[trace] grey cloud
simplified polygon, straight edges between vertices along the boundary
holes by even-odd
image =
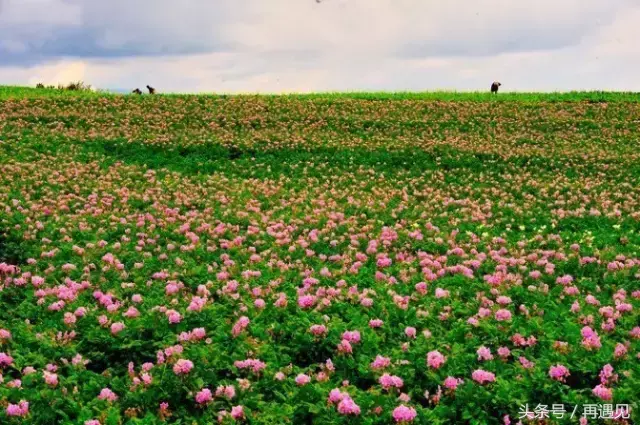
[[[470,33],[466,38],[456,37],[439,39],[411,40],[400,42],[395,52],[399,58],[423,58],[432,56],[441,57],[468,57],[489,56],[508,53],[542,51],[559,49],[579,44],[586,33],[581,31],[569,31],[561,29],[552,33],[543,29],[523,29],[511,31],[495,31],[491,33],[482,32]]]
[[[577,44],[587,33],[610,21],[619,8],[633,0],[494,0],[364,0],[327,0],[319,4],[312,0],[124,0],[3,0],[0,4],[0,55],[4,64],[30,65],[58,58],[108,58],[230,52],[255,54],[289,52],[293,55],[383,57],[391,55],[403,58],[417,58],[433,56],[483,56],[511,52],[555,49]]]
[[[639,88],[634,71],[640,64],[637,46],[640,10],[636,0],[437,0],[325,0],[319,4],[312,0],[185,0],[177,1],[159,0],[0,0],[0,82],[32,84],[38,80],[55,82],[78,78],[100,88],[135,87],[150,82],[164,91],[279,92],[286,91],[367,90],[423,90],[436,89],[485,90],[487,82],[498,78],[508,90],[550,90],[590,88]]]
[[[527,1],[477,0],[472,3],[461,0],[449,0],[446,5],[435,13],[437,19],[427,20],[427,25],[423,28],[414,20],[409,21],[406,37],[397,41],[395,53],[400,57],[412,58],[434,56],[488,56],[508,53],[553,50],[577,45],[587,36],[615,19],[619,11],[630,4],[625,0],[616,0],[605,2],[594,0],[549,0]]]
[[[235,47],[233,41],[222,38],[220,32],[224,26],[224,8],[215,6],[215,2],[208,2],[200,0],[181,0],[179,6],[173,1],[137,0],[133,2],[122,0],[97,1],[89,0],[5,0],[0,15],[0,41],[0,55],[4,64],[14,64],[27,65],[63,57],[90,58],[110,58],[136,56],[180,55],[229,50]]]

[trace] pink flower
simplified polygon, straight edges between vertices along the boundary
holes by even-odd
[[[362,298],[360,302],[362,306],[367,307],[371,307],[374,303],[373,299],[366,297],[364,298]]]
[[[510,298],[506,296],[499,296],[498,298],[497,296],[496,302],[501,305],[507,305],[511,303],[512,302],[511,298]]]
[[[408,407],[404,405],[400,405],[393,410],[392,415],[394,419],[397,423],[408,423],[413,421],[417,415],[417,413],[415,409],[411,407]]]
[[[389,258],[385,256],[378,258],[377,262],[377,266],[381,268],[389,267],[392,263],[392,260]]]
[[[427,291],[427,285],[425,282],[421,282],[415,285],[415,287],[416,291],[422,295],[426,295]]]
[[[229,399],[233,399],[234,398],[236,394],[235,389],[232,385],[228,385],[227,387],[226,385],[224,392],[224,396]]]
[[[479,370],[475,370],[472,374],[472,379],[478,383],[482,385],[483,384],[493,382],[495,381],[495,376],[493,373],[478,369]]]
[[[361,409],[346,393],[338,404],[337,409],[340,414],[345,415],[352,415],[356,416],[361,413]]]
[[[510,354],[511,353],[508,347],[499,347],[497,351],[499,356],[504,359],[505,358],[507,358]]]
[[[287,295],[281,294],[278,298],[274,303],[275,306],[281,308],[286,307],[288,303],[286,296]]]
[[[403,380],[399,377],[391,375],[390,375],[386,373],[379,378],[379,382],[385,390],[387,390],[393,387],[397,388],[401,388],[403,385]]]
[[[244,418],[244,413],[243,406],[233,406],[231,410],[231,416],[236,420]]]
[[[0,352],[0,367],[10,366],[13,362],[13,358],[9,355],[3,352]]]
[[[311,379],[308,375],[304,374],[298,374],[295,379],[295,383],[300,386],[303,386],[307,384],[311,381]]]
[[[182,318],[180,314],[177,311],[173,310],[169,310],[165,313],[167,317],[170,324],[176,324],[181,322]]]
[[[206,337],[206,330],[203,328],[196,328],[191,331],[191,338],[196,340],[200,340]]]
[[[542,275],[542,274],[540,271],[536,270],[529,272],[529,277],[530,277],[535,280],[539,279]]]
[[[235,391],[235,387],[231,385],[227,385],[229,386],[221,386],[217,387],[215,396],[220,397],[225,397],[230,400],[234,398],[236,393]]]
[[[446,361],[446,357],[445,357],[438,351],[432,351],[427,354],[427,363],[429,367],[436,369],[440,368],[445,362]]]
[[[334,388],[334,389],[330,391],[328,399],[330,403],[336,403],[340,401],[345,397],[348,397],[348,395],[340,391],[339,388]]]
[[[511,320],[512,316],[510,311],[505,309],[498,309],[500,310],[496,311],[495,316],[496,320],[501,321],[507,321]]]
[[[173,370],[176,375],[185,375],[189,373],[193,367],[193,363],[189,360],[184,359],[180,359],[173,365]]]
[[[597,386],[592,390],[593,394],[603,400],[612,400],[613,396],[613,392],[611,388],[606,388],[605,386],[601,384]]]
[[[111,325],[111,333],[114,335],[116,335],[124,329],[125,327],[124,323],[120,322],[116,322]]]
[[[373,329],[380,328],[385,323],[380,319],[371,319],[369,322],[369,327]]]
[[[23,376],[27,376],[36,372],[35,368],[31,367],[32,366],[28,366],[24,368],[22,372],[23,374]]]
[[[7,382],[6,386],[9,388],[22,388],[22,384],[21,380],[17,379]]]
[[[550,370],[549,371],[549,375],[551,378],[560,382],[565,382],[566,377],[570,375],[569,371],[565,366],[561,365],[557,365],[555,366],[551,366]]]
[[[482,346],[477,351],[478,356],[478,360],[483,361],[488,361],[493,359],[494,358],[489,348]]]
[[[623,357],[627,354],[627,349],[625,345],[620,343],[617,343],[615,347],[614,353],[614,357],[617,359]]]
[[[389,366],[391,362],[389,358],[384,357],[380,355],[377,355],[373,362],[370,365],[372,369],[381,369]]]
[[[398,398],[398,400],[402,402],[407,403],[411,401],[411,397],[407,394],[405,393],[401,393]]]
[[[315,303],[316,301],[316,297],[312,295],[303,295],[298,298],[298,305],[302,308],[304,309],[312,307]]]
[[[353,349],[350,342],[346,340],[343,339],[337,346],[338,352],[346,354],[351,354],[353,353]]]
[[[84,422],[84,425],[101,425],[101,424],[98,420],[92,419],[94,420],[88,420]]]
[[[606,364],[601,371],[599,375],[601,382],[603,385],[615,383],[618,379],[618,375],[614,373],[614,369],[610,364]]]
[[[195,401],[199,404],[205,404],[211,402],[213,399],[212,393],[209,389],[205,388],[197,393],[195,397]]]
[[[67,312],[64,314],[64,318],[63,320],[65,324],[70,326],[71,325],[75,323],[76,323],[76,317],[73,313]]]
[[[351,343],[359,343],[361,339],[361,337],[360,332],[356,330],[357,331],[345,331],[342,336],[343,340],[349,341]]]
[[[23,400],[22,400],[17,404],[13,404],[9,403],[6,408],[6,412],[7,416],[24,417],[28,415],[29,411],[29,403]]]
[[[448,290],[445,290],[441,288],[436,288],[435,293],[435,297],[438,298],[445,298],[449,297],[450,294]]]
[[[456,390],[457,386],[463,382],[462,379],[458,379],[454,377],[448,376],[444,381],[443,385],[448,389],[452,390]]]
[[[11,332],[5,329],[0,329],[0,340],[7,340],[11,339]]]
[[[233,337],[237,337],[241,333],[247,328],[250,322],[249,318],[245,316],[241,316],[238,320],[234,325],[232,329],[232,333]]]
[[[260,360],[256,359],[247,359],[243,360],[234,362],[234,366],[240,369],[247,369],[247,368],[251,369],[254,373],[258,373],[266,368],[266,364]]]
[[[416,328],[412,327],[406,327],[405,330],[405,335],[410,338],[415,338],[416,336]]]
[[[313,335],[317,336],[321,336],[325,334],[326,334],[327,330],[326,326],[322,325],[313,325],[310,327],[310,331]]]
[[[107,388],[103,388],[97,398],[101,400],[106,400],[111,402],[115,401],[119,398],[118,397],[111,389]]]
[[[54,387],[58,385],[58,378],[57,374],[44,371],[44,373],[43,371],[45,383],[48,385]]]
[[[140,312],[134,307],[132,306],[128,308],[128,309],[123,315],[124,317],[131,318],[139,317],[140,316]]]
[[[556,283],[563,285],[568,285],[572,283],[574,279],[571,275],[565,275],[560,277],[559,276],[556,280]]]
[[[467,324],[468,323],[473,326],[478,326],[479,322],[477,318],[473,317],[471,317],[467,320]]]
[[[582,328],[581,333],[583,337],[582,345],[589,350],[594,349],[600,349],[601,345],[600,339],[598,335],[594,330],[587,326]]]
[[[535,364],[524,357],[520,356],[522,357],[519,357],[519,361],[524,368],[527,369],[531,369],[533,368]]]
[[[187,308],[188,311],[201,311],[204,307],[207,301],[207,299],[199,296],[193,296],[191,299],[189,306]]]

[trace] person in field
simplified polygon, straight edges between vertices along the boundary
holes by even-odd
[[[148,85],[146,86],[149,92],[149,94],[155,94],[155,88],[152,87]]]
[[[500,82],[494,81],[491,86],[491,93],[497,93],[501,84]]]

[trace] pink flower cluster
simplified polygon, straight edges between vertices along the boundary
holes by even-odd
[[[17,404],[9,403],[6,408],[6,415],[10,417],[26,417],[29,413],[29,402],[22,400]]]
[[[562,365],[554,365],[556,366],[551,366],[549,372],[549,376],[553,379],[561,382],[565,382],[566,376],[567,378],[570,374],[569,370],[564,366]]]
[[[400,405],[393,410],[392,415],[393,419],[398,423],[410,423],[416,418],[417,414],[416,410],[414,408],[403,405]]]
[[[234,364],[238,369],[251,369],[254,373],[258,373],[266,367],[265,363],[257,359],[245,359],[247,360],[235,361]]]
[[[118,397],[111,389],[107,388],[103,388],[100,392],[97,398],[101,400],[106,400],[112,402],[117,401]]]
[[[385,373],[379,378],[379,382],[384,389],[388,390],[392,388],[402,388],[403,384],[403,380],[399,377]]]
[[[490,372],[485,371],[481,369],[478,369],[472,372],[472,379],[478,383],[482,385],[483,384],[494,382],[496,378],[494,374]]]
[[[438,369],[445,363],[446,359],[446,357],[442,355],[439,351],[432,351],[427,354],[427,362],[428,366],[434,369]]]
[[[341,392],[337,387],[330,392],[329,397],[329,404],[337,404],[337,408],[338,412],[342,415],[349,415],[356,416],[360,415],[361,411],[360,407],[353,401],[349,394],[345,392]]]

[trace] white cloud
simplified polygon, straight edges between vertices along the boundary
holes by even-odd
[[[87,64],[83,61],[64,61],[62,62],[32,68],[31,75],[28,81],[29,85],[35,85],[39,83],[42,83],[46,85],[56,85],[59,83],[66,83],[86,80]]]
[[[100,87],[133,89],[149,83],[165,91],[272,92],[346,90],[428,90],[439,89],[484,90],[496,78],[504,83],[503,90],[640,89],[640,81],[635,74],[640,62],[635,40],[639,39],[640,4],[632,0],[472,0],[325,0],[319,4],[312,0],[183,0],[179,5],[169,0],[108,0],[5,0],[0,16],[0,53],[16,60],[0,67],[0,79],[11,83],[29,82],[36,78],[67,78],[80,75],[90,84]],[[48,4],[51,17],[38,11],[37,4]],[[28,10],[36,11],[31,22]],[[19,31],[6,31],[13,26]]]

